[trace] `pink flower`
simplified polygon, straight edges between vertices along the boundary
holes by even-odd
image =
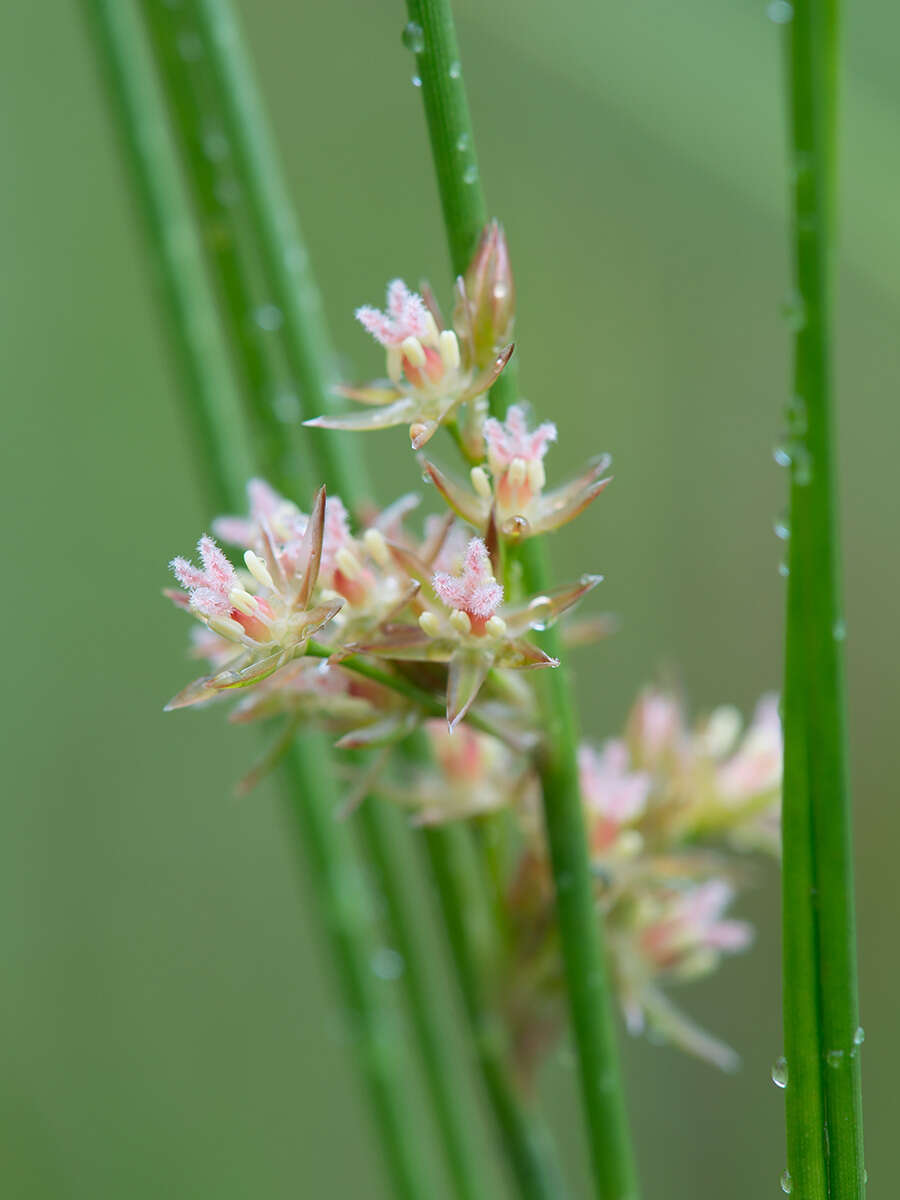
[[[341,388],[341,394],[370,406],[367,412],[320,416],[304,423],[309,426],[354,431],[366,431],[407,424],[413,449],[422,447],[441,425],[456,418],[457,411],[487,392],[504,368],[513,350],[511,343],[490,356],[490,361],[477,365],[471,352],[471,330],[465,329],[465,357],[455,328],[442,328],[437,308],[430,294],[427,302],[398,279],[389,284],[386,312],[363,305],[355,314],[362,324],[385,348],[388,380],[366,386]]]
[[[718,768],[716,779],[718,789],[723,798],[733,802],[746,801],[778,790],[781,784],[783,753],[782,731],[777,697],[769,695],[760,700],[752,723],[747,730],[736,751]]]
[[[643,930],[641,941],[644,951],[659,968],[676,969],[682,974],[694,974],[711,969],[722,953],[734,953],[746,948],[752,940],[753,930],[747,922],[723,919],[722,915],[734,898],[734,888],[724,880],[713,879],[682,892],[672,892],[657,919]]]
[[[230,615],[233,605],[230,596],[238,581],[234,568],[224,553],[208,535],[203,535],[198,542],[198,550],[203,568],[197,568],[189,561],[179,556],[172,560],[170,566],[178,581],[187,590],[191,608],[200,615],[210,617]]]
[[[484,434],[487,450],[488,464],[495,477],[502,475],[518,457],[526,464],[540,463],[546,454],[550,444],[557,440],[557,427],[551,422],[545,422],[532,432],[528,431],[524,407],[513,404],[508,411],[504,422],[489,417],[484,424]]]
[[[630,756],[626,745],[621,739],[606,741],[600,754],[587,745],[580,746],[578,752],[579,778],[582,798],[591,820],[590,831],[591,848],[595,851],[603,851],[613,846],[624,826],[634,821],[644,813],[652,785],[652,778],[648,773],[631,769]]]
[[[468,616],[474,629],[480,627],[495,614],[503,600],[503,587],[495,580],[485,543],[479,538],[474,538],[469,541],[464,558],[462,572],[459,576],[436,572],[432,581],[435,592],[449,608],[463,612]]]
[[[387,310],[383,312],[371,306],[362,306],[356,310],[356,317],[364,327],[383,346],[399,346],[407,337],[424,338],[429,329],[429,313],[421,296],[410,291],[402,279],[396,279],[389,283],[387,290]]]

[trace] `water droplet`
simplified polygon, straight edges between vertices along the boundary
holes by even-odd
[[[240,199],[240,187],[236,179],[230,176],[218,180],[215,186],[215,195],[221,205],[226,208],[232,207],[238,203]]]
[[[780,1178],[780,1184],[782,1191],[786,1194],[790,1194],[792,1190],[792,1178],[789,1171],[785,1170]]]
[[[454,61],[449,68],[449,77],[454,80],[461,78],[461,65],[458,61]]]
[[[779,1056],[772,1065],[771,1072],[771,1077],[774,1084],[778,1087],[783,1089],[788,1085],[788,1065],[785,1056]]]
[[[782,25],[790,23],[793,19],[794,11],[792,5],[786,0],[772,0],[767,9],[767,15],[770,21],[778,25]]]
[[[422,85],[422,80],[418,75],[414,75],[411,80],[412,83],[415,88],[420,88]]]
[[[786,562],[782,561],[778,567],[778,572],[781,577],[786,578],[790,575],[790,568]]]
[[[467,184],[474,184],[478,178],[478,168],[473,164],[469,164],[463,172],[463,181]]]
[[[847,632],[846,622],[840,617],[833,625],[832,633],[833,637],[836,642],[842,642],[846,640]]]
[[[507,519],[503,524],[501,528],[502,534],[508,538],[517,538],[525,536],[528,532],[530,527],[527,519],[519,513]],[[542,603],[546,603],[546,598],[542,598]]]
[[[458,139],[456,144],[458,152],[464,152],[469,148],[470,140],[468,133],[462,133]]]
[[[386,981],[392,981],[401,977],[405,969],[405,964],[402,954],[389,947],[379,947],[374,951],[371,961],[371,967],[374,974],[380,979]]]
[[[424,50],[425,42],[424,30],[420,25],[414,22],[409,22],[402,31],[401,38],[403,45],[414,54],[419,54]]]
[[[783,541],[787,541],[790,537],[790,521],[787,515],[776,518],[773,526],[776,537]]]
[[[858,1026],[853,1035],[853,1044],[858,1047],[864,1043],[865,1039],[865,1031],[862,1026]]]
[[[803,329],[807,322],[806,306],[802,296],[798,293],[792,293],[781,306],[780,312],[791,330],[797,331]]]
[[[275,397],[274,404],[275,415],[282,424],[294,424],[299,420],[301,413],[301,407],[299,398],[294,392],[281,392]]]
[[[837,1069],[841,1066],[844,1058],[844,1051],[839,1049],[833,1049],[826,1052],[826,1062],[830,1068]]]
[[[205,156],[212,162],[220,162],[227,158],[229,151],[228,139],[221,129],[210,129],[204,134],[202,143]]]
[[[812,457],[806,447],[801,443],[797,443],[792,449],[792,458],[794,466],[793,480],[796,485],[800,487],[808,486],[812,479],[813,468]]]
[[[785,409],[785,414],[790,434],[797,436],[803,436],[807,431],[807,415],[805,398],[796,394],[788,402]]]
[[[778,445],[773,452],[774,461],[780,466],[785,467],[790,467],[792,460],[791,455],[787,447]]]
[[[193,62],[197,61],[202,57],[203,49],[203,45],[199,36],[193,32],[183,32],[178,35],[176,42],[178,53],[186,62]]]
[[[262,329],[268,332],[272,332],[276,331],[281,327],[283,320],[283,315],[281,309],[272,303],[263,305],[256,309],[254,315],[254,319],[257,325]]]

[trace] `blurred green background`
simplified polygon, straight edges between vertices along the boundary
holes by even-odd
[[[0,810],[0,1172],[5,1196],[28,1199],[380,1196],[377,1156],[337,1015],[330,974],[272,787],[238,802],[231,788],[256,751],[253,736],[225,728],[220,714],[163,716],[161,703],[188,678],[183,624],[159,598],[169,556],[187,550],[210,519],[184,427],[141,234],[78,4],[0,7],[0,238],[0,367],[5,395],[2,449],[6,555],[2,806]],[[783,506],[785,481],[771,458],[781,427],[789,338],[778,310],[788,290],[779,33],[760,0],[547,5],[537,0],[459,0],[459,26],[490,206],[507,224],[519,284],[522,390],[561,430],[550,468],[560,475],[596,449],[614,453],[617,481],[595,508],[553,544],[560,573],[603,571],[603,607],[622,615],[620,635],[579,659],[578,680],[587,732],[600,737],[618,729],[635,689],[663,668],[678,673],[697,709],[728,699],[745,707],[779,681],[783,587],[773,523]],[[898,785],[897,490],[900,281],[900,77],[895,70],[899,10],[880,0],[847,8],[839,354],[841,459],[859,902],[867,1156],[873,1196],[886,1196],[900,1041],[896,1022]],[[427,274],[446,298],[448,270],[412,60],[400,41],[403,6],[343,0],[321,5],[245,0],[240,6],[348,375],[377,370],[377,356],[351,320],[356,303],[379,300],[386,278]],[[689,1009],[742,1052],[742,1074],[727,1079],[671,1050],[625,1041],[628,1088],[648,1198],[776,1196],[783,1163],[782,1102],[768,1071],[780,1051],[778,877],[770,868],[743,907],[760,927],[755,949],[682,997]],[[563,1049],[542,1082],[568,1157],[582,1171],[571,1056]],[[384,498],[415,480],[400,436],[372,438]]]

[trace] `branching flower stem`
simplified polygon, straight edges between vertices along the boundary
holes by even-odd
[[[145,222],[174,318],[174,335],[189,386],[189,412],[205,457],[214,463],[211,497],[217,505],[231,507],[240,499],[251,464],[246,460],[246,441],[215,308],[203,275],[200,251],[169,140],[165,117],[133,5],[125,0],[86,0],[86,10],[119,124]],[[284,767],[290,782],[290,811],[306,856],[343,993],[347,1014],[354,1027],[361,1065],[396,1195],[413,1200],[429,1193],[417,1140],[406,1135],[406,1115],[397,1068],[397,1048],[376,993],[371,969],[362,880],[354,864],[348,832],[333,820],[338,798],[323,746],[317,741],[298,740]]]
[[[557,908],[574,1036],[579,1060],[581,1085],[597,1194],[610,1200],[629,1200],[638,1194],[618,1060],[612,995],[593,892],[576,768],[577,724],[569,681],[562,667],[538,682],[548,746],[541,767],[545,819],[556,890]],[[407,43],[414,48],[453,268],[462,274],[487,219],[450,0],[407,0]],[[527,590],[540,591],[547,586],[548,576],[539,539],[532,539],[519,551]],[[502,391],[491,396],[495,412],[513,399],[513,379],[501,377]],[[543,649],[556,656],[557,636],[550,630],[542,638]]]
[[[791,461],[784,722],[785,735],[783,907],[784,1028],[789,1077],[786,1098],[788,1162],[793,1194],[805,1200],[851,1200],[865,1195],[850,804],[847,777],[843,654],[844,624],[840,601],[832,400],[832,265],[839,23],[838,0],[794,0],[792,21],[785,26],[788,42],[793,264],[796,295],[793,396],[788,412],[788,441],[783,452]]]

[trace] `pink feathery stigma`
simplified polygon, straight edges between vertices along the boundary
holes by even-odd
[[[551,422],[545,422],[532,432],[528,432],[525,409],[518,405],[514,405],[509,408],[504,422],[489,417],[484,424],[484,436],[487,444],[489,461],[494,469],[501,469],[508,466],[514,458],[520,458],[528,462],[542,460],[552,442],[557,441],[557,427]]]
[[[262,478],[254,478],[247,483],[247,491],[250,513],[253,520],[261,523],[272,518],[277,511],[285,504],[283,497]]]
[[[494,579],[488,553],[484,542],[479,538],[473,538],[469,542],[464,556],[462,574],[457,576],[441,572],[435,573],[432,581],[435,592],[448,607],[466,612],[469,616],[484,620],[490,618],[501,604],[503,597],[503,587]]]
[[[428,328],[428,310],[423,300],[417,293],[411,292],[402,280],[396,279],[387,286],[387,311],[383,312],[371,306],[362,306],[356,310],[356,317],[368,332],[374,336],[379,343],[386,347],[399,345],[408,337],[424,337]]]
[[[226,615],[231,611],[230,593],[237,583],[237,577],[232,565],[224,553],[208,535],[204,535],[197,544],[203,568],[199,569],[190,562],[180,557],[173,559],[170,565],[177,579],[189,593],[192,607],[205,616]]]

